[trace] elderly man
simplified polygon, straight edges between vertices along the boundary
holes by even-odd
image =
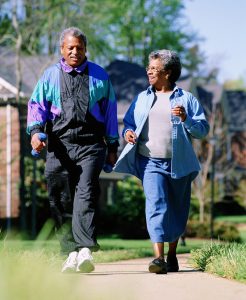
[[[62,272],[90,272],[94,270],[93,260],[91,252],[99,249],[96,237],[96,208],[99,192],[99,175],[105,162],[113,166],[117,159],[118,137],[117,109],[115,95],[108,75],[103,68],[94,63],[87,60],[86,54],[87,38],[78,28],[72,27],[64,30],[61,34],[60,40],[61,60],[56,64],[46,69],[36,86],[28,104],[28,118],[27,131],[31,136],[31,144],[33,149],[39,152],[46,146],[46,142],[40,140],[40,133],[46,132],[48,137],[45,173],[47,180],[49,199],[52,215],[55,221],[62,252],[69,255],[63,265]],[[69,218],[73,220],[69,230]]]

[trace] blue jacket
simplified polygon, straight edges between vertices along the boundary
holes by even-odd
[[[186,120],[177,125],[173,123],[172,136],[172,148],[171,171],[171,177],[177,179],[194,172],[194,178],[200,169],[200,166],[192,145],[191,138],[195,138],[200,139],[205,137],[209,131],[209,125],[205,117],[203,109],[199,102],[191,93],[187,92],[180,88],[176,87],[170,97],[170,101],[177,97],[182,97],[182,102],[187,114]],[[155,94],[152,85],[148,89],[140,93],[134,100],[130,106],[123,120],[124,124],[123,137],[127,129],[132,129],[139,136],[147,119],[155,98]],[[137,147],[137,142],[134,146],[128,143],[123,150],[114,168],[114,171],[122,173],[127,173],[141,178],[141,171],[138,164]]]

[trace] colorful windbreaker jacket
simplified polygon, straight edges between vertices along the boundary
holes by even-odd
[[[117,104],[115,94],[109,77],[105,70],[98,65],[87,60],[89,79],[89,98],[88,111],[97,121],[103,123],[105,128],[105,140],[108,145],[118,143],[119,136],[118,133],[117,110]],[[49,121],[53,121],[60,116],[62,109],[60,90],[60,80],[61,64],[58,63],[45,70],[42,76],[39,80],[28,103],[27,132],[29,135],[34,128],[40,132],[44,131],[45,124]]]

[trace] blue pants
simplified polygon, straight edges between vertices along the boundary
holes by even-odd
[[[171,159],[162,159],[148,158],[140,155],[140,167],[142,171],[142,182],[146,199],[146,219],[148,232],[153,243],[160,242],[173,242],[177,240],[184,231],[185,229],[188,218],[190,203],[191,189],[192,175],[190,174],[179,179],[175,179],[171,178]]]

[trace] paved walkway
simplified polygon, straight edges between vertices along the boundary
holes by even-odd
[[[90,300],[96,299],[101,300],[155,300],[159,299],[188,300],[246,300],[246,285],[233,281],[221,278],[195,270],[188,264],[189,254],[178,255],[180,267],[180,272],[163,275],[152,274],[148,272],[147,267],[151,258],[147,258],[109,263],[96,264],[96,270],[89,274],[80,274],[81,278],[81,288],[83,285],[83,299]]]

